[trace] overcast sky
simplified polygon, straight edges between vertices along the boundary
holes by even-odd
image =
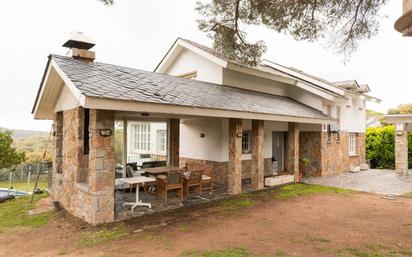
[[[0,127],[49,131],[51,122],[47,121],[36,121],[32,119],[31,110],[49,53],[64,54],[67,50],[61,47],[72,31],[82,31],[98,44],[92,49],[96,51],[97,61],[105,62],[152,71],[177,37],[184,37],[210,46],[210,40],[198,30],[196,20],[200,17],[194,10],[196,0],[116,0],[114,7],[107,7],[96,0],[48,0],[36,1],[10,0],[3,1],[0,10],[1,38],[0,43]],[[291,37],[279,34],[264,28],[255,29],[248,31],[251,39],[265,39],[268,49],[263,58],[285,65],[292,66],[332,81],[355,79],[359,82],[369,84],[372,90],[371,95],[384,99],[380,105],[369,105],[369,107],[382,112],[401,103],[411,102],[412,85],[412,38],[404,38],[393,29],[394,20],[401,15],[401,0],[392,0],[382,10],[382,15],[388,15],[382,19],[380,34],[370,40],[362,42],[358,51],[353,54],[350,62],[344,65],[341,56],[333,54],[332,50],[323,48],[323,43],[296,42]]]

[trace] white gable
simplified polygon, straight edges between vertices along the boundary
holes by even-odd
[[[54,112],[56,112],[68,110],[76,108],[82,106],[72,93],[69,88],[65,85],[62,90],[54,108]]]
[[[194,72],[198,73],[196,79],[209,82],[218,84],[222,84],[222,67],[198,54],[192,51],[187,49],[183,49],[169,66],[167,70],[163,73],[176,76],[179,76],[190,73]]]

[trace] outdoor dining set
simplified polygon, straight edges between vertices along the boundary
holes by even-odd
[[[189,168],[187,164],[186,167],[182,168],[171,166],[166,166],[166,161],[152,161],[142,163],[140,167],[133,163],[127,164],[126,169],[126,177],[116,179],[116,185],[121,186],[117,189],[127,190],[128,188],[131,192],[134,187],[136,188],[136,198],[135,202],[125,202],[122,206],[131,206],[132,211],[138,206],[145,206],[151,209],[151,203],[143,202],[139,198],[139,190],[141,186],[146,194],[154,195],[164,200],[164,203],[167,204],[169,191],[175,191],[181,202],[185,200],[189,197],[190,190],[200,196],[205,191],[212,192],[212,183],[213,185],[211,170],[202,166],[202,168],[197,168],[195,167]]]

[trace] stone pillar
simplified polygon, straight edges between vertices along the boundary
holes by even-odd
[[[264,120],[252,120],[251,143],[251,154],[252,158],[251,163],[251,173],[252,189],[257,190],[264,188]]]
[[[238,119],[230,118],[229,121],[229,151],[228,174],[228,188],[229,194],[236,195],[241,193],[242,189],[241,173],[242,167],[242,132],[243,134],[242,127],[242,120]]]
[[[63,112],[57,112],[54,117],[53,130],[53,173],[62,173],[62,164],[63,158],[62,160],[63,154],[62,150],[63,144]]]
[[[288,134],[286,160],[287,158],[286,167],[287,171],[293,173],[295,177],[295,182],[299,182],[300,180],[299,167],[299,131],[298,124],[296,123],[289,122],[288,125]]]
[[[170,126],[169,131],[169,165],[179,167],[179,159],[180,153],[179,155],[180,143],[180,119],[170,119],[169,126]]]
[[[109,111],[90,109],[90,132],[89,169],[88,190],[91,203],[91,206],[85,206],[85,208],[91,208],[86,211],[90,214],[89,222],[93,224],[100,224],[114,221],[114,190],[115,168],[114,134],[114,111]],[[104,130],[111,130],[113,133],[109,136],[102,136],[99,131]]]
[[[398,173],[407,173],[408,169],[408,133],[406,130],[406,124],[396,124],[395,141],[395,168]]]
[[[54,114],[53,129],[53,144],[52,167],[52,174],[51,181],[52,196],[54,200],[59,201],[61,196],[57,193],[61,192],[61,183],[60,185],[62,171],[63,161],[63,112],[58,112]],[[32,174],[34,174],[33,171],[32,169]]]

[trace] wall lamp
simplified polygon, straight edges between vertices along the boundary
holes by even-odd
[[[100,129],[99,132],[100,136],[104,137],[108,137],[112,136],[112,130],[110,129]]]

